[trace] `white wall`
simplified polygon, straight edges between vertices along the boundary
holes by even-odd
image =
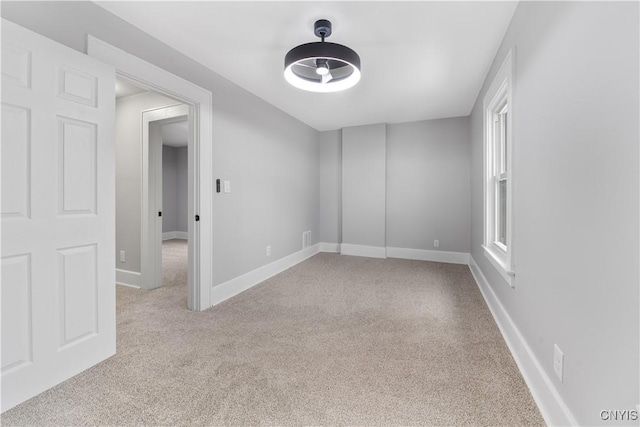
[[[213,285],[217,285],[300,250],[303,231],[310,230],[316,243],[319,229],[318,204],[319,197],[318,132],[288,115],[198,63],[90,2],[3,2],[1,12],[3,17],[77,50],[85,52],[86,33],[92,35],[213,92],[213,139],[202,143],[212,143],[214,153],[213,166],[214,178],[231,180],[232,192],[215,194],[213,200],[213,218],[200,218],[212,223],[214,236],[213,245]],[[265,245],[272,245],[272,255],[268,258],[265,253]]]
[[[141,149],[142,127],[142,111],[176,104],[176,100],[151,92],[145,92],[140,94],[119,98],[116,102],[115,142],[116,152],[116,268],[134,272],[140,272],[141,230]],[[126,253],[126,262],[120,262],[119,253],[122,249]]]
[[[385,231],[386,177],[386,124],[381,124],[344,128],[342,132],[342,233],[343,245],[356,245],[382,248],[386,247]]]
[[[472,254],[496,295],[579,425],[626,424],[635,426],[637,422],[603,422],[599,414],[602,409],[634,410],[639,400],[639,225],[639,94],[639,57],[638,2],[521,2],[474,107],[471,119],[472,147]],[[482,101],[487,88],[509,49],[516,46],[516,70],[513,107],[515,210],[515,290],[509,287],[484,256],[482,249]],[[564,351],[564,382],[554,375],[552,364],[554,342]]]
[[[465,117],[387,125],[387,221],[387,246],[391,247],[469,253],[470,249],[470,179],[469,164],[470,160],[469,119]],[[439,249],[433,246],[435,240],[439,240]]]

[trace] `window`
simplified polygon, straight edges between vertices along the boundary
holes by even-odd
[[[484,98],[484,218],[484,250],[487,257],[505,279],[510,286],[514,286],[515,276],[513,257],[513,168],[512,161],[513,143],[512,120],[513,102],[512,95],[513,73],[513,49],[511,49]]]

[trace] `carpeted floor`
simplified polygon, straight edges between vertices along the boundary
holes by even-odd
[[[180,253],[186,253],[184,242],[168,241],[164,251],[165,287],[151,291],[117,287],[117,355],[2,415],[3,425],[265,425],[545,425],[541,416],[466,266],[394,259],[376,259],[320,254],[203,313],[186,311],[186,274]]]

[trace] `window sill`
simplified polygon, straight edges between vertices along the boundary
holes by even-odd
[[[508,268],[506,260],[504,259],[504,255],[501,256],[498,252],[491,248],[483,244],[484,253],[487,258],[492,264],[500,274],[510,287],[515,288],[515,271]]]

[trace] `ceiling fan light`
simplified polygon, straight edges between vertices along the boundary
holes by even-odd
[[[293,86],[299,89],[312,92],[323,92],[321,93],[337,92],[348,89],[354,86],[359,82],[361,75],[359,69],[354,69],[354,70],[350,77],[338,81],[332,80],[330,83],[322,84],[321,80],[314,82],[303,79],[293,73],[290,66],[285,69],[284,74],[285,79]]]
[[[322,38],[322,42],[307,43],[291,49],[285,56],[285,64],[284,77],[291,85],[303,90],[315,92],[335,92],[347,89],[358,83],[361,77],[360,66],[360,58],[356,52],[349,48],[339,44],[324,42],[324,38],[331,34],[331,22],[324,20],[318,20],[315,25],[315,32],[317,36]]]
[[[325,64],[321,64],[323,65],[319,65],[316,69],[316,72],[317,74],[322,76],[328,74],[329,72],[328,66]]]

